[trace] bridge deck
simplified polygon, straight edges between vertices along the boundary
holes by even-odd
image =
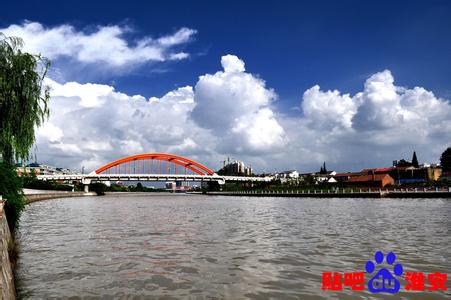
[[[41,180],[61,180],[84,181],[216,181],[223,182],[227,181],[231,182],[268,182],[273,179],[270,177],[256,177],[234,176],[206,175],[194,175],[172,174],[83,174],[85,175],[77,174],[72,174],[64,175],[56,174],[54,175],[38,175],[37,178]]]

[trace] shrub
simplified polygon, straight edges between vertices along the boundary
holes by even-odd
[[[96,195],[104,195],[106,190],[107,190],[107,186],[103,183],[99,182],[94,182],[96,183],[91,183],[89,186],[89,190],[98,194]]]
[[[25,200],[22,191],[22,179],[18,176],[14,167],[8,164],[1,162],[0,165],[0,194],[3,198],[7,200],[5,206],[5,212],[11,232],[13,232],[17,225],[22,211],[23,211],[25,204]]]

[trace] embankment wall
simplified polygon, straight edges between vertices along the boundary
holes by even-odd
[[[1,299],[15,299],[16,294],[15,296],[14,278],[9,254],[13,247],[13,241],[4,210],[4,206],[5,202],[2,200],[0,203],[0,243],[1,258],[0,265],[1,272],[0,277],[0,289]]]

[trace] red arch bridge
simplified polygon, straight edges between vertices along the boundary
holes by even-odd
[[[121,181],[187,181],[204,182],[215,181],[223,185],[226,181],[237,182],[268,182],[272,180],[272,177],[227,176],[217,175],[214,171],[199,163],[184,157],[170,154],[160,153],[146,153],[125,157],[112,162],[101,167],[89,174],[67,174],[37,175],[38,179],[45,180],[56,180],[79,181],[86,185],[92,182]]]

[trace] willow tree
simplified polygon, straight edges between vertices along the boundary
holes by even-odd
[[[16,159],[28,159],[30,155],[30,151],[35,141],[35,130],[46,118],[48,115],[49,88],[43,86],[43,81],[49,66],[49,61],[40,55],[35,55],[22,51],[23,45],[22,39],[15,37],[7,37],[0,33],[0,152],[5,163],[10,164]]]
[[[0,193],[6,200],[5,211],[10,228],[14,230],[24,206],[24,201],[22,193],[22,184],[13,165],[14,159],[29,159],[30,151],[35,141],[35,130],[48,116],[49,89],[43,86],[43,81],[49,66],[48,60],[40,56],[22,52],[23,42],[20,38],[12,37],[7,37],[0,33],[0,153],[3,158],[3,162],[0,161]]]

